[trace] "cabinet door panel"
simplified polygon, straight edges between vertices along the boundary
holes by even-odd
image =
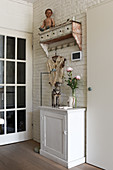
[[[44,125],[44,130],[43,128],[44,132],[44,140],[43,138],[44,142],[43,141],[44,145],[44,150],[61,158],[66,159],[66,136],[67,136],[65,132],[66,130],[66,116],[64,115],[58,114],[54,114],[54,115],[48,112],[44,113],[43,111],[44,115],[43,121]]]

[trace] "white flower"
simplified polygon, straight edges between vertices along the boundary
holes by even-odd
[[[67,68],[67,72],[72,72],[73,70],[73,68],[69,67]]]
[[[81,78],[78,74],[76,77],[77,80],[80,80]]]

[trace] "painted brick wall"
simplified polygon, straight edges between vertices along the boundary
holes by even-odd
[[[66,64],[66,66],[70,66],[73,67],[74,71],[73,70],[73,75],[75,75],[79,74],[81,77],[81,83],[79,87],[76,92],[78,101],[77,105],[83,107],[87,107],[87,35],[86,24],[87,26],[86,19],[86,14],[87,8],[97,5],[101,3],[108,2],[108,0],[55,0],[50,0],[46,1],[44,0],[40,0],[34,4],[34,15],[33,40],[34,38],[33,47],[33,51],[34,55],[33,60],[33,136],[34,140],[39,141],[40,141],[40,116],[39,112],[40,100],[40,72],[42,72],[47,71],[46,62],[47,62],[47,58],[39,43],[39,37],[38,32],[39,34],[39,28],[45,18],[45,9],[50,8],[52,9],[54,14],[53,16],[55,20],[56,25],[60,24],[64,22],[69,18],[70,20],[74,15],[76,18],[76,20],[82,23],[82,45],[83,57],[81,61],[76,62],[72,62],[70,58],[70,56],[71,52],[76,51],[78,50],[78,46],[72,45],[71,46],[60,49],[57,50],[57,54],[62,56],[66,58],[67,59]],[[48,76],[44,74],[43,79],[43,105],[51,105],[51,89],[48,83]],[[71,93],[71,89],[66,84],[62,84],[62,96],[61,100],[62,104],[67,104],[67,102],[68,98]],[[50,57],[55,55],[55,51],[51,51],[50,53],[49,51],[49,57]]]

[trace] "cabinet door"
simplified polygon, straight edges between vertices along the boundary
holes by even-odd
[[[41,113],[42,130],[41,135],[42,141],[41,139],[42,144],[41,146],[43,150],[48,152],[63,159],[66,159],[66,140],[67,135],[66,130],[66,115],[58,114],[59,113],[54,113],[47,111],[43,111],[42,115]]]

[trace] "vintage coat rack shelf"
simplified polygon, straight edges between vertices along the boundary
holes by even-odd
[[[49,52],[52,48],[54,51],[54,47],[56,50],[58,46],[62,46],[60,47],[63,48],[65,43],[68,46],[73,43],[73,44],[77,44],[80,50],[82,50],[82,36],[81,23],[76,21],[69,21],[67,22],[66,22],[55,27],[48,30],[46,30],[43,32],[39,33],[40,39],[40,44],[48,57],[48,50]],[[67,46],[65,45],[65,47]]]

